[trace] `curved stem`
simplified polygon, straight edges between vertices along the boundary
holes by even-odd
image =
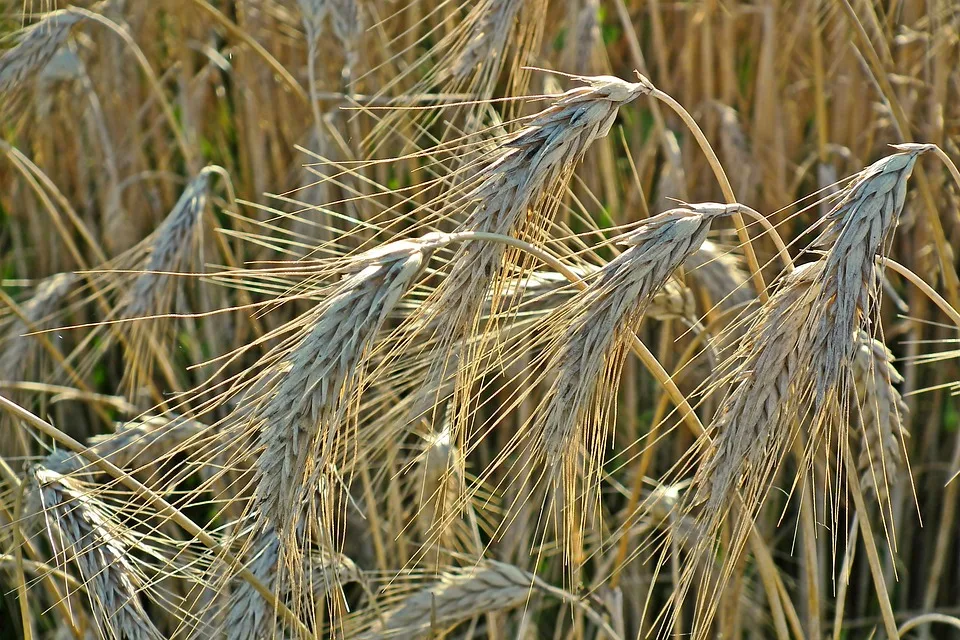
[[[765,216],[748,206],[740,204],[740,211],[752,218],[763,227],[766,233],[774,243],[778,252],[780,258],[783,263],[787,273],[794,271],[794,264],[787,247],[782,238],[774,226]]]
[[[719,183],[722,192],[727,204],[735,204],[737,201],[731,185],[716,154],[697,123],[681,104],[664,92],[655,88],[650,95],[668,105],[681,119],[690,130],[707,159]],[[735,225],[739,240],[743,246],[753,282],[758,296],[762,302],[767,302],[768,296],[758,260],[752,244],[741,213],[733,213],[731,217]]]
[[[916,617],[909,620],[898,628],[899,637],[903,637],[904,634],[923,624],[938,623],[946,624],[958,629],[960,629],[960,618],[937,613],[928,613]]]
[[[308,638],[313,636],[306,626],[287,605],[279,601],[272,592],[242,561],[238,559],[218,542],[214,538],[161,496],[94,451],[17,404],[0,395],[0,408],[5,409],[63,446],[75,452],[103,472],[109,475],[157,510],[158,514],[174,522],[224,560],[246,581],[302,636]]]
[[[913,284],[944,312],[959,329],[960,327],[960,313],[936,291],[921,278],[911,270],[905,266],[889,258],[879,258],[877,262],[879,266],[889,268],[905,278]]]

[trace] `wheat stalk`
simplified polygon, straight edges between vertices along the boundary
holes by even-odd
[[[162,640],[163,636],[150,620],[139,599],[142,580],[128,557],[130,543],[117,533],[122,530],[84,491],[69,478],[51,470],[40,467],[34,471],[39,503],[49,542],[58,556],[73,559],[86,586],[89,602],[101,636],[113,640]]]

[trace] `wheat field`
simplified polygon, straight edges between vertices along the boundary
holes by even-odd
[[[548,639],[555,640],[960,638],[960,280],[954,248],[960,239],[960,5],[951,0],[79,0],[6,0],[0,17],[0,639]]]

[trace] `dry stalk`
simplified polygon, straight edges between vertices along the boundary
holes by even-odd
[[[112,640],[133,639],[162,640],[163,636],[151,621],[140,601],[139,593],[143,587],[141,578],[128,557],[131,541],[124,539],[121,526],[110,518],[74,481],[51,470],[40,467],[34,471],[41,511],[36,516],[43,516],[48,539],[57,557],[74,560],[84,582],[92,611],[101,635]]]

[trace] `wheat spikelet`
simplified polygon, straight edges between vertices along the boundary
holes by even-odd
[[[621,242],[630,248],[603,267],[584,293],[572,301],[571,320],[564,333],[558,350],[547,367],[558,374],[547,394],[546,404],[538,414],[538,432],[542,432],[544,457],[552,464],[575,461],[576,433],[599,404],[609,406],[610,398],[616,397],[616,389],[601,388],[601,379],[613,381],[619,379],[619,368],[636,326],[657,291],[663,287],[671,275],[703,242],[714,218],[728,214],[734,209],[719,205],[692,205],[687,209],[673,209],[649,219],[637,229],[623,236]]]
[[[759,312],[735,355],[734,387],[724,398],[711,429],[716,436],[704,463],[697,472],[694,483],[697,487],[694,503],[706,503],[700,518],[711,532],[728,508],[742,479],[748,477],[755,483],[766,477],[770,453],[782,447],[791,426],[788,404],[791,400],[799,363],[798,347],[803,329],[813,313],[817,290],[814,284],[823,267],[821,263],[812,263],[798,268],[784,279],[779,290]]]
[[[488,63],[490,57],[505,50],[514,26],[515,21],[526,0],[491,0],[483,9],[482,16],[474,28],[466,46],[460,51],[449,72],[454,82],[462,82],[472,75],[478,68]]]
[[[202,214],[206,205],[210,171],[204,169],[191,181],[152,238],[150,256],[144,267],[145,273],[138,275],[126,299],[121,303],[124,317],[135,318],[169,311],[169,299],[171,295],[171,272],[175,273],[185,268],[202,222]]]
[[[543,220],[548,219],[557,205],[554,194],[565,186],[575,166],[593,142],[606,135],[618,112],[619,107],[652,90],[652,86],[644,79],[637,83],[628,83],[616,77],[580,78],[587,86],[570,90],[557,98],[551,106],[532,117],[523,129],[503,145],[493,161],[479,172],[477,186],[464,196],[465,202],[476,203],[460,229],[524,237],[535,233]],[[483,304],[499,271],[506,252],[504,246],[498,243],[468,241],[454,254],[448,274],[433,297],[427,301],[426,310],[441,327],[440,344],[447,348],[464,337],[478,320]],[[425,385],[423,396],[430,403],[439,385],[436,381],[446,372],[432,372],[434,380]],[[473,360],[469,352],[461,361],[462,378],[469,378]],[[470,384],[462,380],[461,389],[466,389]],[[493,308],[497,311],[498,301],[495,297]]]
[[[85,17],[69,10],[58,10],[45,15],[42,20],[23,31],[16,46],[0,55],[0,96],[4,96],[5,102],[9,105],[16,94],[36,76],[64,43],[75,25]]]
[[[881,341],[861,333],[861,343],[854,358],[853,371],[863,430],[859,458],[861,485],[864,490],[874,489],[881,504],[889,500],[889,490],[892,481],[903,462],[903,439],[908,435],[903,425],[903,419],[907,412],[907,407],[895,385],[904,381],[893,365],[893,355]]]
[[[73,559],[86,586],[91,608],[101,636],[113,640],[161,640],[163,636],[150,620],[139,599],[142,580],[128,558],[130,544],[114,532],[122,530],[74,481],[51,470],[40,467],[34,473],[41,512],[37,515],[43,517],[49,542],[58,556]]]
[[[502,610],[524,605],[533,589],[550,589],[539,578],[512,565],[486,559],[474,567],[460,568],[444,572],[439,581],[408,597],[396,606],[383,613],[383,619],[370,630],[356,636],[360,640],[371,640],[383,638],[405,638],[422,637],[434,627],[439,630],[487,612]]]
[[[811,334],[806,352],[818,406],[822,403],[828,394],[835,391],[843,371],[849,368],[856,348],[854,337],[874,309],[873,304],[878,293],[875,272],[875,257],[887,250],[904,204],[907,182],[918,156],[929,149],[930,145],[906,145],[903,152],[887,156],[864,170],[845,192],[841,201],[827,217],[827,226],[816,242],[816,246],[830,245],[818,283],[821,312],[817,321],[808,329]]]
[[[365,352],[369,349],[388,314],[412,285],[435,247],[429,242],[398,241],[358,256],[352,270],[338,286],[338,292],[319,304],[310,314],[305,331],[282,368],[284,373],[254,412],[253,423],[263,425],[260,441],[263,451],[257,462],[257,499],[262,515],[275,524],[282,537],[298,521],[303,505],[312,491],[308,479],[313,472],[325,473],[350,402],[359,387],[357,372]]]

